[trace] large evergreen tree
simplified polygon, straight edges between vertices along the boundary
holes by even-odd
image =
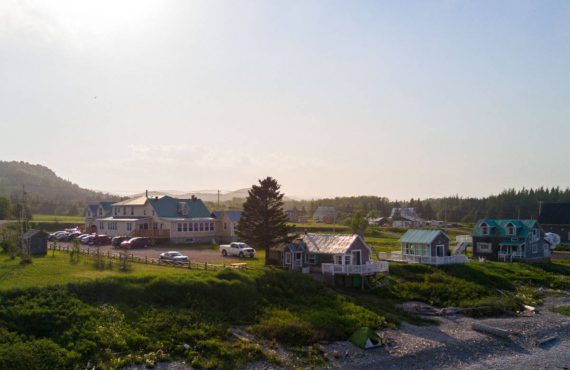
[[[244,241],[254,246],[264,248],[267,262],[269,248],[279,243],[291,240],[290,234],[293,228],[287,224],[287,216],[284,211],[283,206],[283,200],[284,194],[279,192],[280,186],[276,180],[270,177],[268,177],[259,181],[259,185],[253,185],[249,192],[243,207],[243,212],[236,231],[237,235]]]

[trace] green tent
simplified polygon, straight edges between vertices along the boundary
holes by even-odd
[[[367,327],[361,327],[353,333],[349,340],[354,344],[361,348],[366,349],[374,348],[382,346],[382,342],[380,336],[373,330]]]

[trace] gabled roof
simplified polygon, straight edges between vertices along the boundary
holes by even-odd
[[[507,235],[507,226],[512,223],[516,228],[516,236],[526,238],[531,230],[538,225],[537,220],[506,219],[482,219],[476,223],[473,231],[473,235],[483,236],[481,232],[481,225],[484,223],[490,227],[489,232],[489,236],[497,236],[501,237],[510,236],[512,235]]]
[[[544,203],[541,208],[541,211],[539,217],[539,222],[544,225],[544,224],[551,225],[570,225],[570,203]]]
[[[239,222],[239,221],[241,217],[242,211],[234,210],[231,210],[227,211],[214,211],[211,216],[218,219],[221,218],[225,215],[229,218],[231,222]]]
[[[146,204],[147,200],[152,198],[148,198],[144,195],[142,196],[141,196],[130,198],[120,202],[115,203],[114,205],[117,206],[141,206]]]
[[[99,203],[99,206],[104,209],[103,210],[107,211],[111,211],[112,210],[112,206],[114,203],[115,202],[107,201],[103,201]]]
[[[448,239],[447,235],[441,230],[425,230],[409,229],[399,240],[400,243],[410,243],[427,244],[431,244],[441,233]]]
[[[28,239],[31,238],[36,235],[41,236],[47,236],[48,234],[40,230],[35,229],[31,229],[22,235],[23,240],[24,239]]]
[[[302,241],[306,244],[307,248],[310,253],[331,254],[343,254],[359,239],[361,240],[363,245],[367,246],[357,234],[350,235],[334,234],[315,234],[309,233],[301,236]]]
[[[87,208],[93,213],[96,213],[99,206],[99,204],[97,203],[95,204],[88,204]]]
[[[177,219],[182,218],[186,219],[191,218],[210,218],[210,212],[202,201],[198,198],[190,199],[185,199],[173,198],[169,196],[164,196],[157,198],[148,198],[148,200],[153,207],[157,215],[162,218],[175,218]],[[188,212],[186,216],[179,213],[179,204],[186,204]]]

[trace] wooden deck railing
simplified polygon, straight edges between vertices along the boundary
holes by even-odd
[[[380,261],[366,264],[358,265],[347,265],[328,263],[322,263],[322,273],[336,275],[334,274],[357,275],[372,275],[378,273],[385,272],[389,272],[389,267],[388,262]]]
[[[465,255],[461,254],[440,257],[424,256],[403,255],[400,253],[392,253],[378,252],[378,259],[383,260],[398,262],[416,263],[420,263],[432,265],[441,265],[456,264],[460,264],[468,262],[468,259]]]

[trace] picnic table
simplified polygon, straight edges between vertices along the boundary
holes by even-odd
[[[231,268],[238,269],[246,269],[247,265],[247,263],[231,263],[230,266]]]

